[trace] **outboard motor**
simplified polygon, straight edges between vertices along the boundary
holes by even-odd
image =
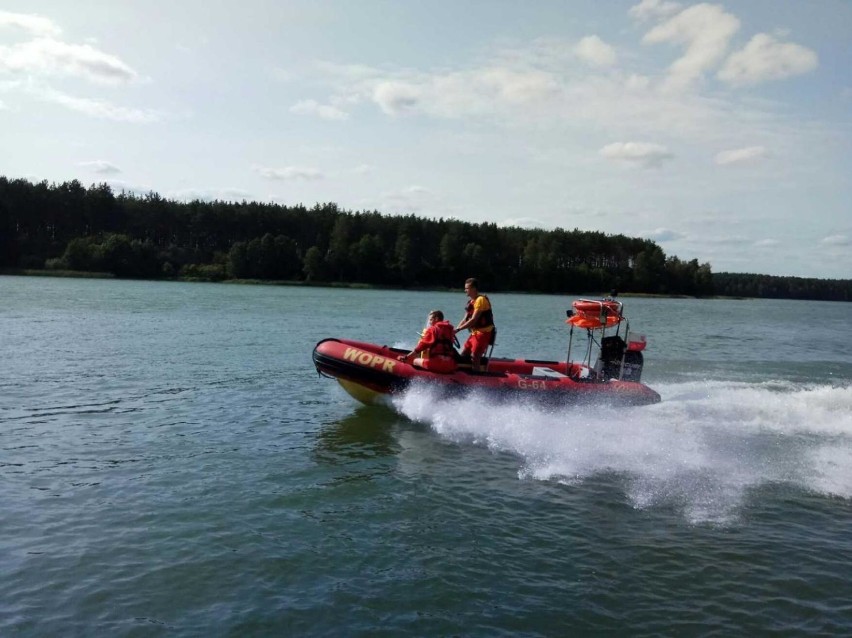
[[[622,380],[629,381],[638,382],[640,381],[644,362],[642,352],[629,350],[625,353]]]
[[[600,355],[595,368],[604,379],[618,379],[636,382],[640,381],[644,362],[642,352],[636,349],[628,347],[624,340],[617,335],[602,338]],[[624,363],[622,372],[622,359]]]

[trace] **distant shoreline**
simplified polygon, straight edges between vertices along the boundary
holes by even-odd
[[[490,292],[511,291],[561,295],[570,290],[596,291],[603,296],[611,291],[637,291],[653,298],[759,298],[852,301],[852,280],[713,271],[710,264],[668,255],[651,239],[576,228],[535,229],[465,221],[384,214],[378,211],[347,211],[330,201],[310,208],[259,202],[185,202],[167,199],[152,192],[144,196],[123,193],[115,195],[107,183],[85,187],[77,180],[55,184],[0,177],[0,226],[16,230],[0,236],[0,262],[7,272],[37,276],[105,277],[104,273],[131,279],[252,283],[374,289],[444,290],[455,288],[474,273]]]
[[[462,288],[424,287],[408,287],[386,286],[353,282],[311,282],[292,280],[229,279],[217,280],[189,277],[178,277],[151,279],[139,278],[125,278],[117,277],[111,273],[62,270],[19,269],[0,269],[0,275],[7,276],[73,278],[90,279],[109,279],[125,281],[177,282],[188,283],[209,283],[235,285],[284,286],[320,288],[337,288],[348,289],[432,292],[460,292]],[[738,297],[716,296],[700,297],[678,294],[670,294],[627,292],[618,294],[619,298],[701,299],[728,299],[737,300],[760,299],[756,297]],[[538,294],[550,296],[606,296],[587,293],[551,293],[535,291],[506,290],[491,294]]]

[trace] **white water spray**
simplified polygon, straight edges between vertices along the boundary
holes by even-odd
[[[627,496],[636,508],[676,507],[691,521],[725,523],[738,515],[750,490],[772,484],[787,484],[829,496],[852,500],[852,386],[796,386],[777,381],[764,383],[697,382],[656,387],[664,398],[661,404],[634,408],[592,407],[565,407],[554,410],[535,405],[513,403],[495,404],[475,394],[465,399],[440,400],[426,387],[415,388],[395,400],[396,409],[407,417],[428,424],[436,433],[453,441],[484,445],[493,450],[514,453],[521,459],[519,477],[573,484],[605,472],[624,476]]]

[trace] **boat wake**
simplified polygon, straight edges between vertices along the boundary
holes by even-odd
[[[772,485],[788,485],[824,496],[852,499],[852,386],[805,386],[783,382],[741,383],[703,381],[657,386],[664,400],[660,404],[635,408],[575,407],[549,409],[533,404],[503,403],[496,405],[475,398],[438,400],[428,388],[418,387],[394,399],[395,408],[410,419],[428,424],[436,433],[451,440],[483,445],[496,452],[509,452],[520,457],[519,478],[556,481],[571,485],[608,472],[622,477],[626,496],[635,508],[675,507],[691,522],[729,523],[741,516],[751,490]]]

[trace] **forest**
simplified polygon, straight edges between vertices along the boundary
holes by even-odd
[[[412,288],[454,288],[470,276],[479,277],[484,290],[559,293],[601,293],[610,291],[695,296],[727,295],[735,296],[837,300],[852,300],[852,280],[825,280],[711,272],[710,264],[669,256],[652,240],[573,229],[543,230],[386,214],[375,211],[344,211],[333,203],[316,204],[311,208],[259,202],[173,201],[151,192],[143,196],[126,193],[115,194],[107,184],[94,184],[87,188],[76,180],[55,184],[0,177],[0,267],[5,272],[36,270],[104,272],[120,277],[211,280],[242,279],[329,284],[339,283]]]

